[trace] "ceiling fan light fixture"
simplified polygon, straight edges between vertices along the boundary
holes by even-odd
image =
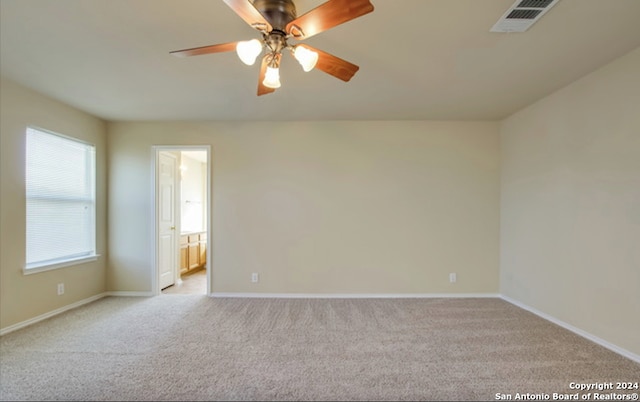
[[[263,44],[257,39],[253,39],[248,41],[241,41],[237,43],[236,50],[238,56],[243,63],[251,66],[254,64],[257,57],[262,51]]]
[[[279,70],[282,53],[285,49],[289,50],[306,73],[315,68],[347,83],[359,69],[358,66],[333,55],[306,45],[292,46],[287,43],[287,39],[303,40],[363,16],[375,10],[370,0],[328,0],[302,15],[297,17],[295,0],[223,0],[232,10],[250,26],[262,33],[262,40],[255,39],[247,41],[222,43],[214,45],[190,48],[169,52],[173,55],[181,57],[236,51],[242,62],[248,65],[254,65],[259,54],[266,53],[261,59],[257,95],[259,96],[271,93],[281,86],[279,74]],[[525,2],[548,1],[559,1],[557,0],[519,0]]]
[[[315,66],[317,62],[319,57],[318,53],[310,50],[302,46],[297,45],[294,49],[293,54],[296,59],[300,64],[305,72],[311,71]]]
[[[279,68],[275,67],[267,67],[264,80],[263,81],[263,86],[274,89],[280,88],[281,85],[279,73]]]

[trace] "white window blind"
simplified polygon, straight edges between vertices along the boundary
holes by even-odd
[[[82,142],[28,127],[26,139],[26,270],[60,265],[90,257],[95,257],[95,147]]]

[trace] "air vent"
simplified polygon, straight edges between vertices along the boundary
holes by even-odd
[[[553,1],[554,0],[522,0],[517,6],[517,8],[546,8],[550,6]]]
[[[560,0],[517,0],[505,13],[491,29],[490,32],[523,32],[536,22],[552,7]]]

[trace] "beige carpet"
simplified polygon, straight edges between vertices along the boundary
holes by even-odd
[[[497,394],[546,393],[551,401],[554,393],[575,394],[569,383],[640,381],[640,365],[499,299],[216,299],[195,295],[166,295],[150,298],[109,297],[1,337],[0,399],[6,400],[436,400],[494,400]]]

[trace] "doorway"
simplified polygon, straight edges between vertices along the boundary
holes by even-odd
[[[154,294],[211,294],[211,265],[210,206],[210,146],[154,146],[154,160],[155,185],[153,190],[155,210],[155,259],[153,281]]]

